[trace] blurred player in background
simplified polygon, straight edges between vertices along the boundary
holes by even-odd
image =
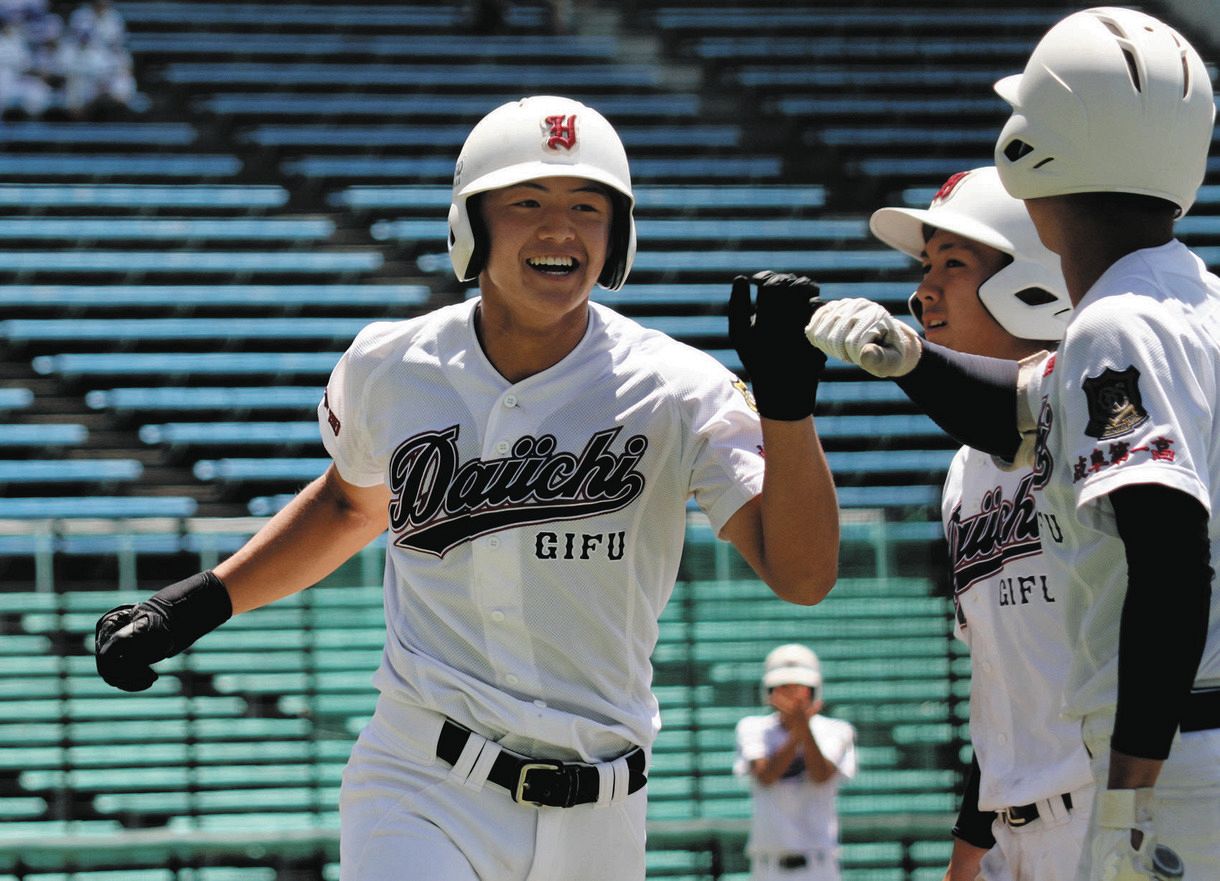
[[[752,377],[757,404],[736,376],[711,357],[588,301],[595,283],[616,291],[627,278],[635,251],[634,200],[626,154],[613,126],[594,110],[570,99],[542,96],[502,105],[474,126],[457,161],[450,215],[450,255],[459,281],[479,280],[480,296],[407,321],[376,323],[362,331],[332,373],[317,415],[332,465],[231,558],[136,605],[114,609],[97,623],[97,665],[102,678],[127,691],[145,688],[157,677],[149,665],[180,651],[230,617],[313,585],[389,527],[385,577],[387,644],[375,681],[381,698],[346,767],[340,799],[342,881],[525,881],[636,881],[644,875],[646,775],[650,749],[660,724],[650,661],[661,613],[675,585],[691,497],[766,583],[785,600],[819,602],[837,577],[838,518],[833,484],[810,417],[824,357],[807,345],[802,329],[813,308],[804,289],[762,281],[756,305],[748,282],[734,286],[732,336]]]
[[[1067,621],[1075,653],[1066,688],[1067,711],[1081,723],[1098,791],[1078,877],[1083,881],[1123,881],[1183,876],[1190,881],[1220,879],[1220,592],[1213,589],[1213,564],[1220,547],[1220,280],[1174,236],[1174,220],[1191,209],[1205,174],[1216,112],[1207,67],[1186,38],[1158,19],[1134,10],[1102,7],[1071,14],[1053,27],[1036,46],[1023,74],[1003,80],[995,87],[1014,109],[996,144],[996,163],[1006,191],[1023,200],[1044,244],[1059,255],[1074,310],[1062,346],[1049,363],[970,359],[925,343],[876,304],[844,302],[820,310],[807,329],[812,342],[879,375],[891,376],[959,440],[1010,458],[1032,456],[1046,558],[1056,562],[1066,582]]]
[[[804,645],[787,644],[770,651],[765,661],[762,685],[765,700],[775,710],[771,714],[745,717],[736,725],[736,774],[749,778],[752,797],[752,822],[746,850],[751,864],[751,881],[839,881],[837,797],[839,783],[856,775],[855,730],[849,723],[821,715],[823,679],[818,656]]]
[[[970,727],[974,756],[954,833],[955,843],[945,881],[1072,881],[1085,837],[1093,793],[1092,778],[1078,725],[1062,716],[1062,694],[1072,654],[1064,619],[1065,584],[1043,559],[1031,471],[964,446],[953,458],[942,497],[942,515],[948,542],[955,607],[955,632],[971,649]],[[909,304],[927,339],[955,351],[1018,360],[1055,349],[1065,329],[1071,306],[1057,256],[1043,246],[1022,203],[1006,193],[993,166],[953,175],[938,191],[928,209],[884,208],[874,213],[869,224],[877,238],[920,261],[924,275]]]

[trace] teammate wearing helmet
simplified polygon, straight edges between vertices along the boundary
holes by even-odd
[[[955,632],[970,648],[972,662],[970,720],[974,759],[953,834],[956,841],[945,881],[1072,881],[1085,835],[1094,787],[1078,726],[1062,718],[1060,696],[1072,656],[1063,618],[1064,581],[1049,573],[1042,555],[1033,491],[1034,473],[962,446],[950,466],[942,498],[942,514],[948,543],[956,613]],[[882,208],[871,215],[870,228],[881,241],[919,260],[925,273],[909,304],[927,339],[955,351],[1018,360],[1053,349],[1063,334],[1071,308],[1057,257],[1042,245],[1022,203],[1005,193],[994,166],[953,175],[939,190],[928,209]]]
[[[856,773],[855,730],[849,723],[822,715],[822,676],[819,660],[813,651],[800,644],[787,644],[773,649],[765,659],[762,685],[764,701],[775,710],[770,714],[744,717],[737,723],[735,773],[749,778],[752,796],[752,821],[746,850],[751,862],[751,881],[835,881],[839,878],[837,793],[840,782]]]
[[[1206,66],[1185,38],[1158,19],[1134,10],[1104,7],[1077,12],[1056,24],[1037,45],[1023,74],[996,85],[1014,109],[996,144],[996,163],[1006,190],[1024,201],[1043,242],[1060,256],[1074,311],[1057,358],[1045,366],[955,360],[876,312],[818,313],[808,328],[810,340],[882,375],[891,375],[962,441],[1011,456],[1017,454],[1021,429],[1032,451],[1046,554],[1060,565],[1070,585],[1065,598],[1069,634],[1076,651],[1066,687],[1066,712],[1080,721],[1098,791],[1079,876],[1084,881],[1170,877],[1184,864],[1186,879],[1220,878],[1220,593],[1211,584],[1220,544],[1220,521],[1213,515],[1220,500],[1220,280],[1174,236],[1173,220],[1189,211],[1204,176],[1216,108]],[[1018,389],[1017,419],[1003,415]],[[979,422],[980,400],[989,418]]]
[[[713,358],[588,301],[593,286],[621,287],[635,254],[633,196],[626,155],[614,128],[596,111],[569,99],[541,95],[500,106],[475,125],[458,159],[450,213],[452,262],[459,280],[479,279],[480,296],[407,321],[374,323],[362,331],[334,369],[318,414],[332,466],[234,556],[136,606],[118,607],[98,621],[98,672],[117,687],[138,691],[157,677],[149,665],[178,651],[229,617],[314,584],[388,527],[385,579],[387,641],[375,682],[381,696],[345,770],[340,799],[342,881],[572,879],[635,881],[644,876],[645,788],[649,751],[660,723],[650,664],[660,616],[676,580],[690,497],[779,596],[802,604],[820,601],[836,577],[838,532],[834,488],[810,418],[821,358],[802,338],[809,299],[781,286],[758,298],[756,320],[739,340],[745,360],[764,349],[797,376],[758,387],[761,421],[743,384]]]

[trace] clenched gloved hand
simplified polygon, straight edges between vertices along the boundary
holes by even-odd
[[[209,569],[167,587],[141,603],[118,606],[102,615],[95,627],[95,660],[98,673],[110,685],[129,692],[141,691],[151,686],[158,677],[151,665],[179,653],[232,616],[232,605],[225,585]]]
[[[827,357],[808,342],[804,330],[813,314],[824,303],[818,298],[819,286],[804,276],[764,271],[750,277],[738,276],[734,278],[729,304],[729,337],[749,377],[760,416],[771,419],[793,421],[810,417],[814,410],[817,388]],[[752,302],[751,284],[758,285],[757,303]]]
[[[809,342],[828,355],[859,366],[874,376],[890,378],[903,376],[913,370],[922,355],[922,344],[917,333],[878,304],[860,297],[833,301],[813,316],[805,331]]]

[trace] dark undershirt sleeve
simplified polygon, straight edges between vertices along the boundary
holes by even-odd
[[[922,355],[915,369],[895,381],[915,404],[958,442],[1009,461],[1013,460],[1022,442],[1017,420],[1017,393],[1019,362],[964,354],[924,341]]]
[[[1119,488],[1107,495],[1114,509],[1118,533],[1124,543],[1128,569],[1128,585],[1120,622],[1117,715],[1110,745],[1117,751],[1141,758],[1166,759],[1203,653],[1208,630],[1212,575],[1207,511],[1196,499],[1183,492],[1160,484],[1139,484]]]
[[[969,770],[956,822],[952,829],[953,836],[979,848],[989,849],[996,843],[992,831],[992,824],[996,816],[994,811],[980,811],[978,805],[981,770],[976,756],[974,757]]]

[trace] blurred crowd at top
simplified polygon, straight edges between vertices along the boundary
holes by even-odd
[[[76,7],[52,5],[50,0],[0,0],[0,112],[7,118],[37,118],[49,115],[83,119],[117,108],[140,109],[141,98],[137,89],[131,54],[127,48],[125,21],[109,0],[87,0]]]

